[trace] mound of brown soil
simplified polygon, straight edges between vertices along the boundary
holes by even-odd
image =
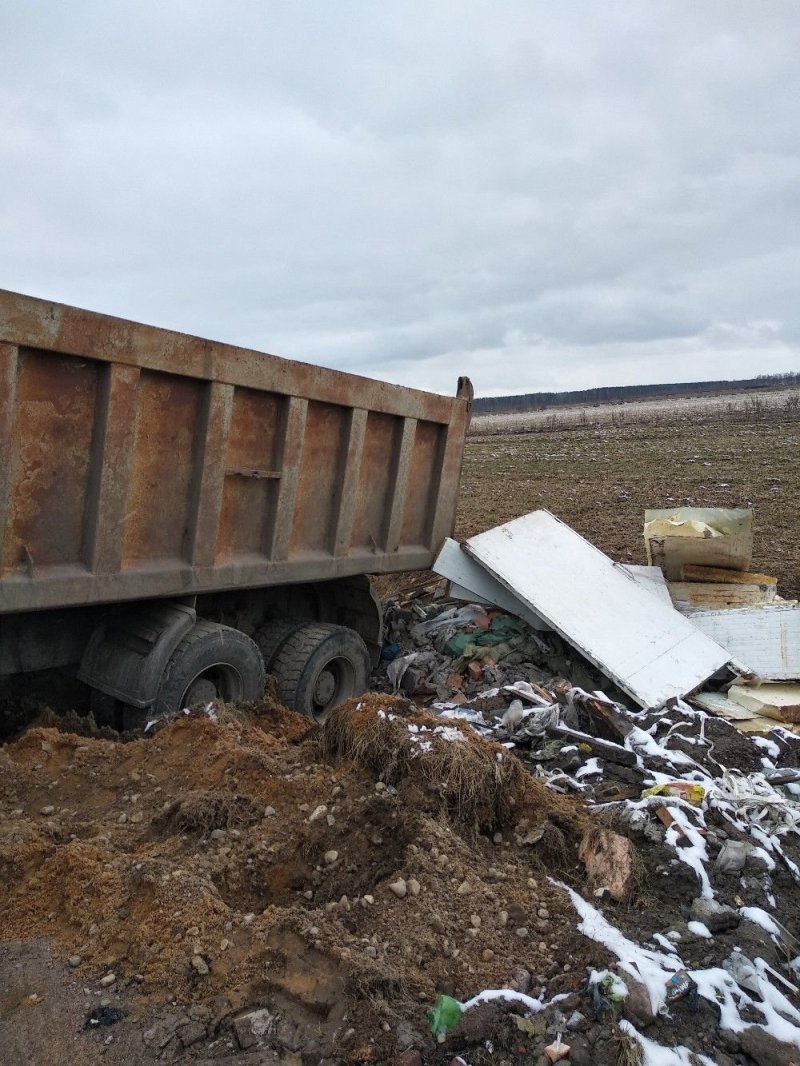
[[[91,983],[113,972],[112,991],[128,991],[142,1013],[168,1000],[215,1007],[217,1018],[248,1008],[279,1008],[350,1061],[391,1062],[400,1023],[425,1033],[424,1010],[441,991],[465,998],[489,986],[573,992],[585,978],[585,943],[575,932],[575,915],[546,875],[572,865],[586,816],[578,805],[547,790],[521,769],[514,755],[458,726],[449,726],[463,738],[435,731],[442,723],[401,700],[372,695],[340,708],[323,730],[269,701],[230,714],[223,708],[180,718],[153,737],[125,743],[35,727],[0,752],[0,888],[3,898],[0,934],[5,939],[47,936],[64,959],[71,958],[79,980]],[[522,820],[543,830],[526,836],[513,832]]]

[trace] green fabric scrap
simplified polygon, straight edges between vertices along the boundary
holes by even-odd
[[[460,657],[466,654],[465,649],[471,645],[479,647],[494,646],[507,643],[514,638],[524,634],[524,623],[511,616],[502,616],[492,620],[488,630],[456,634],[447,642],[444,648],[445,653],[454,658]]]

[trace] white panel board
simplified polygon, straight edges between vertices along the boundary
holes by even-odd
[[[729,661],[731,656],[684,617],[637,584],[631,575],[547,511],[537,511],[467,540],[464,549],[529,608],[541,617],[642,707],[661,706],[667,699],[688,694]]]
[[[769,606],[711,611],[694,610],[686,615],[696,626],[728,651],[733,659],[741,660],[756,675],[766,680],[800,680],[800,606]]]
[[[433,571],[446,578],[455,586],[451,591],[456,598],[464,598],[494,605],[521,619],[535,629],[545,631],[551,628],[533,611],[515,596],[495,578],[465,553],[455,540],[447,538],[433,566]]]
[[[657,597],[664,603],[673,606],[672,600],[666,578],[662,570],[656,566],[625,564],[619,564],[621,569],[627,572],[637,583]]]

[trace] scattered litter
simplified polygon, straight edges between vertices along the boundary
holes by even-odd
[[[119,1008],[107,1006],[100,1006],[92,1009],[87,1013],[83,1025],[83,1029],[90,1029],[111,1026],[123,1020],[125,1016],[125,1011]]]

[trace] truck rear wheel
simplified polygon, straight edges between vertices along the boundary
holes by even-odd
[[[272,665],[278,653],[287,639],[305,624],[304,620],[282,618],[266,622],[255,634],[254,639],[260,650],[264,661],[265,670],[270,674]]]
[[[165,668],[152,711],[153,715],[175,714],[185,707],[219,698],[229,702],[251,701],[264,695],[265,673],[262,656],[256,643],[240,631],[220,624],[206,621],[198,621],[176,647]]]
[[[367,690],[370,668],[369,652],[362,638],[354,631],[342,626],[312,623],[304,625],[286,640],[277,655],[272,667],[281,697],[287,705],[322,722],[336,705]]]

